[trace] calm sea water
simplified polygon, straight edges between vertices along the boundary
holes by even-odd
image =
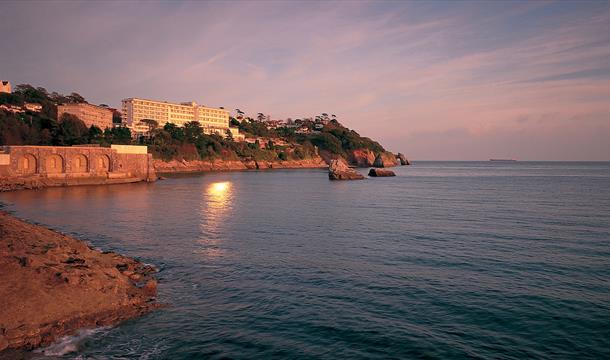
[[[0,194],[0,201],[17,215],[88,240],[97,247],[133,256],[159,267],[159,300],[172,306],[110,329],[92,332],[73,345],[78,351],[66,354],[62,358],[171,359],[228,358],[242,359],[301,358],[341,359],[388,358],[459,359],[463,358],[510,359],[536,358],[559,359],[610,358],[610,163],[558,163],[420,162],[410,167],[396,168],[397,177],[351,182],[330,182],[323,170],[290,170],[220,173],[172,178],[152,184],[62,188]],[[54,349],[46,354],[65,352]]]

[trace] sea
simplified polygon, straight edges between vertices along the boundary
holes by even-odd
[[[89,241],[96,249],[116,251],[157,267],[158,301],[170,306],[110,328],[89,329],[32,354],[35,359],[89,359],[610,359],[610,162],[424,162],[393,168],[397,176],[340,182],[328,181],[327,171],[314,169],[223,172],[175,176],[154,183],[56,188],[0,194],[4,208],[19,217]]]

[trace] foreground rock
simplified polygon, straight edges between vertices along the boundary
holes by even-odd
[[[329,180],[358,180],[365,179],[363,175],[353,169],[350,168],[344,159],[338,158],[330,161],[329,170]]]
[[[383,152],[385,153],[380,153],[377,155],[373,164],[374,167],[378,168],[393,167],[398,165],[398,163],[395,156],[391,153]]]
[[[146,313],[159,306],[153,302],[155,298],[157,282],[152,276],[154,269],[135,260],[110,252],[104,253],[91,249],[83,242],[41,227],[24,222],[0,211],[0,359],[4,349],[30,349],[49,344],[59,337],[72,334],[79,328],[91,328],[114,324]]]
[[[409,161],[404,154],[400,153],[398,153],[396,157],[400,163],[401,166],[407,165],[411,165]]]
[[[396,176],[394,172],[390,170],[377,168],[370,169],[368,176],[373,177],[389,177]]]

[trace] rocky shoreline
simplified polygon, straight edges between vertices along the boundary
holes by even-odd
[[[225,171],[247,170],[260,169],[258,170],[271,169],[328,168],[327,164],[321,157],[309,159],[301,160],[273,161],[237,160],[195,160],[191,161],[181,160],[183,161],[173,160],[168,162],[156,159],[153,162],[156,173],[190,173],[194,172]]]
[[[178,160],[164,161],[160,159],[152,159],[151,176],[145,180],[139,177],[128,176],[96,177],[46,177],[37,175],[27,176],[0,177],[0,192],[43,188],[48,187],[86,185],[105,185],[138,182],[143,181],[155,181],[158,177],[154,174],[172,174],[220,171],[261,170],[276,169],[328,169],[333,160],[338,160],[347,166],[385,168],[411,164],[402,153],[395,155],[390,152],[375,153],[367,149],[359,149],[351,152],[345,157],[321,151],[319,155],[312,158],[300,160],[278,160],[272,161],[245,159],[229,160],[218,159],[214,160]],[[356,176],[352,174],[347,178]]]
[[[143,315],[160,306],[155,301],[157,282],[153,275],[155,269],[136,260],[111,252],[101,252],[93,249],[84,242],[39,226],[24,222],[4,212],[0,212],[0,298],[2,302],[0,309],[0,357],[9,356],[11,349],[29,350],[48,345],[61,336],[73,334],[79,329],[113,325],[125,320]]]

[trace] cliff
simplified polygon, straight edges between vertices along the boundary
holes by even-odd
[[[0,298],[2,302],[0,309],[0,358],[4,357],[2,351],[8,349],[30,349],[49,344],[59,337],[73,334],[77,329],[111,325],[146,313],[159,306],[154,301],[157,283],[152,274],[154,269],[133,259],[110,252],[100,252],[92,249],[83,242],[36,225],[28,224],[0,211]]]
[[[340,158],[346,161],[349,166],[356,167],[393,167],[399,165],[399,161],[397,160],[395,155],[390,152],[385,151],[376,153],[371,150],[365,148],[349,151],[345,157],[337,154],[334,154],[324,150],[320,150],[320,155],[329,165],[331,161]]]
[[[390,152],[382,152],[378,154],[377,155],[373,164],[374,167],[380,168],[389,167],[393,167],[399,165],[399,163],[395,155]]]
[[[348,152],[347,161],[352,165],[358,167],[372,167],[376,157],[375,153],[371,150],[367,149],[359,149]]]

